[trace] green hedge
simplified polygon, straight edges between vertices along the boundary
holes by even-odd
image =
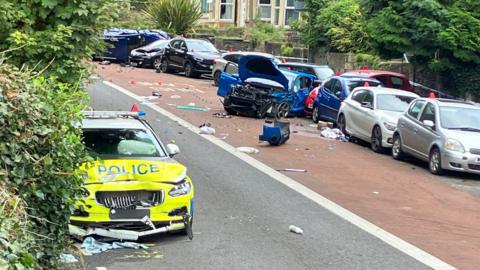
[[[87,156],[81,141],[81,132],[78,126],[82,118],[81,111],[87,103],[86,93],[67,84],[60,83],[53,77],[47,79],[25,71],[20,71],[14,67],[0,63],[0,183],[10,200],[20,202],[19,214],[23,219],[17,219],[2,207],[0,213],[1,228],[0,233],[0,243],[3,247],[0,253],[0,264],[8,262],[10,269],[57,269],[58,255],[66,250],[68,242],[68,223],[74,198],[81,192],[82,179],[76,171],[80,162],[86,160]]]

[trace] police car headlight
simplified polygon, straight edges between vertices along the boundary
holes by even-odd
[[[190,183],[185,181],[182,181],[182,182],[176,185],[169,191],[169,195],[172,197],[176,197],[188,194],[189,192],[190,194],[191,187]]]

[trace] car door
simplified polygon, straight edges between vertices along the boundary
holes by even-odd
[[[294,93],[294,98],[291,110],[294,111],[304,111],[304,102],[310,91],[312,83],[312,79],[303,76],[299,76],[296,80],[293,91]]]
[[[320,89],[317,96],[315,104],[318,106],[319,113],[319,117],[322,118],[327,118],[328,116],[328,111],[331,95],[331,89],[333,85],[333,83],[337,80],[332,78],[324,82],[320,88]]]
[[[351,135],[356,136],[360,133],[358,123],[362,113],[361,110],[361,103],[363,100],[367,90],[358,89],[353,92],[351,97],[348,101],[343,101],[347,103],[344,105],[344,115],[346,122],[348,131]]]
[[[332,86],[329,101],[329,103],[328,118],[335,122],[337,118],[338,112],[340,108],[341,103],[344,99],[346,96],[341,83],[340,80],[336,79],[335,80]]]
[[[358,113],[357,125],[359,136],[364,140],[369,141],[373,127],[374,123],[374,116],[375,112],[374,111],[375,97],[373,92],[369,90],[366,90],[363,100],[360,104],[360,108],[358,109]]]
[[[437,126],[436,119],[436,110],[435,105],[430,102],[427,102],[419,119],[420,123],[417,128],[418,131],[413,135],[415,139],[412,145],[415,151],[417,151],[419,155],[422,155],[424,159],[428,159],[430,148],[431,143],[439,136],[436,130]],[[432,121],[435,125],[434,129],[422,124],[426,120]]]
[[[217,95],[220,96],[224,97],[229,94],[231,90],[231,86],[237,84],[241,82],[238,76],[238,65],[232,62],[228,62],[225,68],[225,72],[222,72],[220,76],[219,87],[217,91]]]
[[[415,141],[417,136],[419,123],[418,119],[421,113],[426,102],[423,100],[417,100],[411,104],[407,113],[405,117],[399,122],[400,126],[401,132],[402,145],[405,150],[411,154],[418,156],[417,152],[414,150],[416,143]]]
[[[178,40],[171,40],[167,46],[166,46],[164,54],[164,58],[168,61],[166,62],[172,63],[172,58],[175,48],[176,44],[180,41]]]

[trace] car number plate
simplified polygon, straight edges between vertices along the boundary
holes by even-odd
[[[146,216],[150,217],[150,209],[110,209],[110,213],[109,215],[111,220],[118,219],[141,219],[145,217]]]

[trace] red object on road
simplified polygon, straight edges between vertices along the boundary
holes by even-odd
[[[139,109],[137,104],[135,102],[132,106],[130,111],[133,112],[139,112]]]
[[[133,80],[130,81],[131,84],[135,84],[135,81]]]

